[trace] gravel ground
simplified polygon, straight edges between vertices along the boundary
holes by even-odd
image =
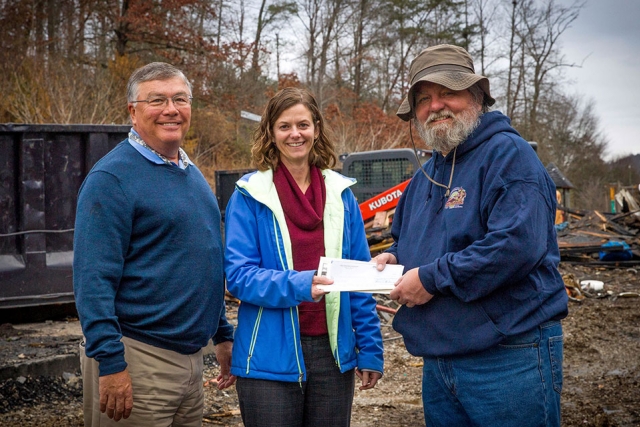
[[[560,270],[563,274],[576,280],[595,279],[606,283],[603,291],[570,302],[570,313],[563,323],[565,335],[564,385],[562,399],[563,426],[571,427],[584,426],[610,427],[615,426],[640,426],[640,298],[636,297],[640,289],[640,278],[636,269],[597,269],[589,267],[567,265],[563,263]],[[352,427],[393,426],[424,426],[420,397],[421,360],[409,355],[395,332],[388,326],[383,326],[385,341],[385,375],[373,391],[356,391],[352,421]],[[82,426],[81,391],[80,372],[53,378],[14,378],[0,382],[0,426]],[[57,336],[38,336],[37,326],[34,333],[16,330],[21,325],[4,325],[0,330],[0,365],[37,357],[45,353],[60,354],[77,351],[77,333],[73,335],[60,328]],[[206,382],[206,393],[204,425],[242,426],[235,389],[220,391],[212,384]],[[217,377],[217,364],[212,356],[206,356],[205,382]],[[70,319],[52,324],[71,325],[77,330],[77,322]],[[236,305],[229,302],[228,313],[233,322]],[[381,315],[384,324],[390,320],[387,315]]]

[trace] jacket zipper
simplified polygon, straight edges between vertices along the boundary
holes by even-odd
[[[260,307],[258,313],[254,326],[250,343],[249,353],[247,359],[246,374],[249,374],[250,370],[250,363],[257,339],[257,334],[259,327],[260,322],[263,311],[263,307]]]
[[[301,364],[300,362],[298,344],[297,346],[298,341],[296,333],[294,315],[293,311],[293,307],[290,307],[290,314],[292,326],[293,339],[294,343],[295,352],[297,365],[299,373],[299,377],[298,382],[302,391],[302,382],[304,374],[301,368]],[[298,310],[297,305],[295,308],[296,312],[296,317],[298,314]]]
[[[299,356],[298,341],[296,331],[294,315],[293,311],[293,307],[290,307],[290,315],[292,327],[293,339],[294,346],[297,366],[299,371],[298,382],[302,391],[302,381],[304,376],[304,372],[302,370]],[[276,242],[277,250],[283,270],[287,269],[287,265],[285,264],[286,254],[284,259],[282,254],[284,249],[280,245],[277,221],[275,215],[272,210],[272,215],[274,230],[274,234]],[[297,305],[295,308],[296,312],[296,316],[298,316],[298,310]]]

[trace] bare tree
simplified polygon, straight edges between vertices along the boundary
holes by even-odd
[[[495,25],[498,11],[497,0],[466,0],[465,3],[470,2],[471,13],[474,19],[474,24],[476,27],[475,33],[477,40],[474,44],[473,40],[468,49],[472,55],[475,54],[479,57],[479,66],[476,71],[484,76],[489,74],[488,69],[496,60],[495,56],[489,49],[489,45],[497,44],[498,40],[495,35],[490,35],[496,30]],[[467,22],[466,27],[473,25]],[[471,47],[478,45],[475,49]]]
[[[521,15],[523,26],[518,32],[526,52],[528,61],[527,70],[530,77],[532,91],[528,119],[532,133],[531,138],[538,140],[537,135],[539,107],[550,79],[550,73],[561,67],[574,66],[565,61],[559,49],[559,40],[561,36],[577,18],[584,5],[584,0],[575,0],[568,6],[562,6],[555,0],[544,0],[544,4],[539,10],[535,6],[534,0],[525,0],[519,11]]]
[[[515,118],[516,103],[519,98],[524,75],[517,70],[522,70],[522,66],[518,66],[519,63],[522,64],[524,57],[524,53],[521,40],[517,37],[520,24],[520,20],[519,5],[517,0],[510,0],[509,27],[509,40],[508,44],[506,90],[505,98],[506,102],[506,113],[510,118]],[[520,62],[517,61],[520,52]]]
[[[255,35],[252,52],[251,69],[256,76],[260,71],[260,63],[259,58],[262,45],[262,38],[265,31],[280,20],[285,19],[289,16],[295,14],[297,11],[297,4],[293,2],[280,2],[268,4],[267,0],[261,0],[257,19]]]
[[[372,76],[378,80],[376,85],[379,89],[380,105],[384,111],[395,110],[398,101],[406,94],[407,86],[406,78],[410,64],[410,58],[428,46],[440,43],[453,43],[458,33],[452,32],[451,29],[460,29],[460,14],[458,9],[461,5],[453,1],[431,0],[422,1],[412,0],[397,0],[384,3],[379,15],[383,18],[379,25],[386,30],[386,34],[377,39],[375,56],[384,60],[371,61],[376,73]]]
[[[329,72],[329,65],[337,59],[330,57],[332,47],[335,43],[337,37],[343,26],[348,5],[346,0],[304,0],[300,6],[298,15],[306,33],[305,39],[306,47],[304,54],[306,65],[305,79],[307,84],[316,95],[321,106],[327,103],[324,98],[324,85]]]
[[[537,133],[543,141],[538,143],[538,154],[545,165],[552,161],[562,171],[578,190],[584,190],[579,202],[583,208],[589,208],[593,205],[588,201],[594,176],[599,176],[604,178],[608,177],[608,168],[603,159],[607,143],[606,139],[601,133],[598,119],[594,114],[594,100],[584,102],[581,97],[556,93],[552,101],[547,102],[543,115],[539,116],[540,121]]]

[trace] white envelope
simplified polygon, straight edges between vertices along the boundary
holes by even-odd
[[[339,291],[347,291],[387,294],[391,292],[396,282],[403,274],[404,266],[397,264],[387,264],[383,271],[378,271],[375,263],[371,262],[348,260],[333,258],[321,257],[318,269],[318,275],[322,276],[326,276],[334,280],[333,285],[316,285],[320,289],[328,292]]]

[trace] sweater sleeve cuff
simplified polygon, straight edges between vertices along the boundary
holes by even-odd
[[[303,288],[304,290],[301,296],[302,301],[310,301],[308,302],[314,301],[311,295],[311,289],[313,280],[313,276],[317,275],[317,271],[309,270],[307,271],[302,271],[298,273],[303,278],[301,282],[305,284],[309,283],[310,284],[308,288],[305,285]]]
[[[223,342],[233,341],[234,327],[227,321],[226,316],[222,315],[216,332],[212,339],[215,346]]]
[[[418,270],[418,274],[422,285],[429,294],[434,295],[438,294],[438,290],[432,279],[432,275],[429,274],[429,266],[421,266]]]
[[[389,253],[393,255],[396,259],[397,261],[398,257],[396,249],[395,251],[395,246],[391,246],[390,248],[383,252],[385,253]]]
[[[99,376],[104,376],[113,374],[118,373],[123,371],[127,368],[127,364],[122,353],[99,361]]]
[[[378,370],[365,368],[363,369],[361,369],[361,371],[376,372],[380,374],[382,378],[383,375],[383,372]]]

